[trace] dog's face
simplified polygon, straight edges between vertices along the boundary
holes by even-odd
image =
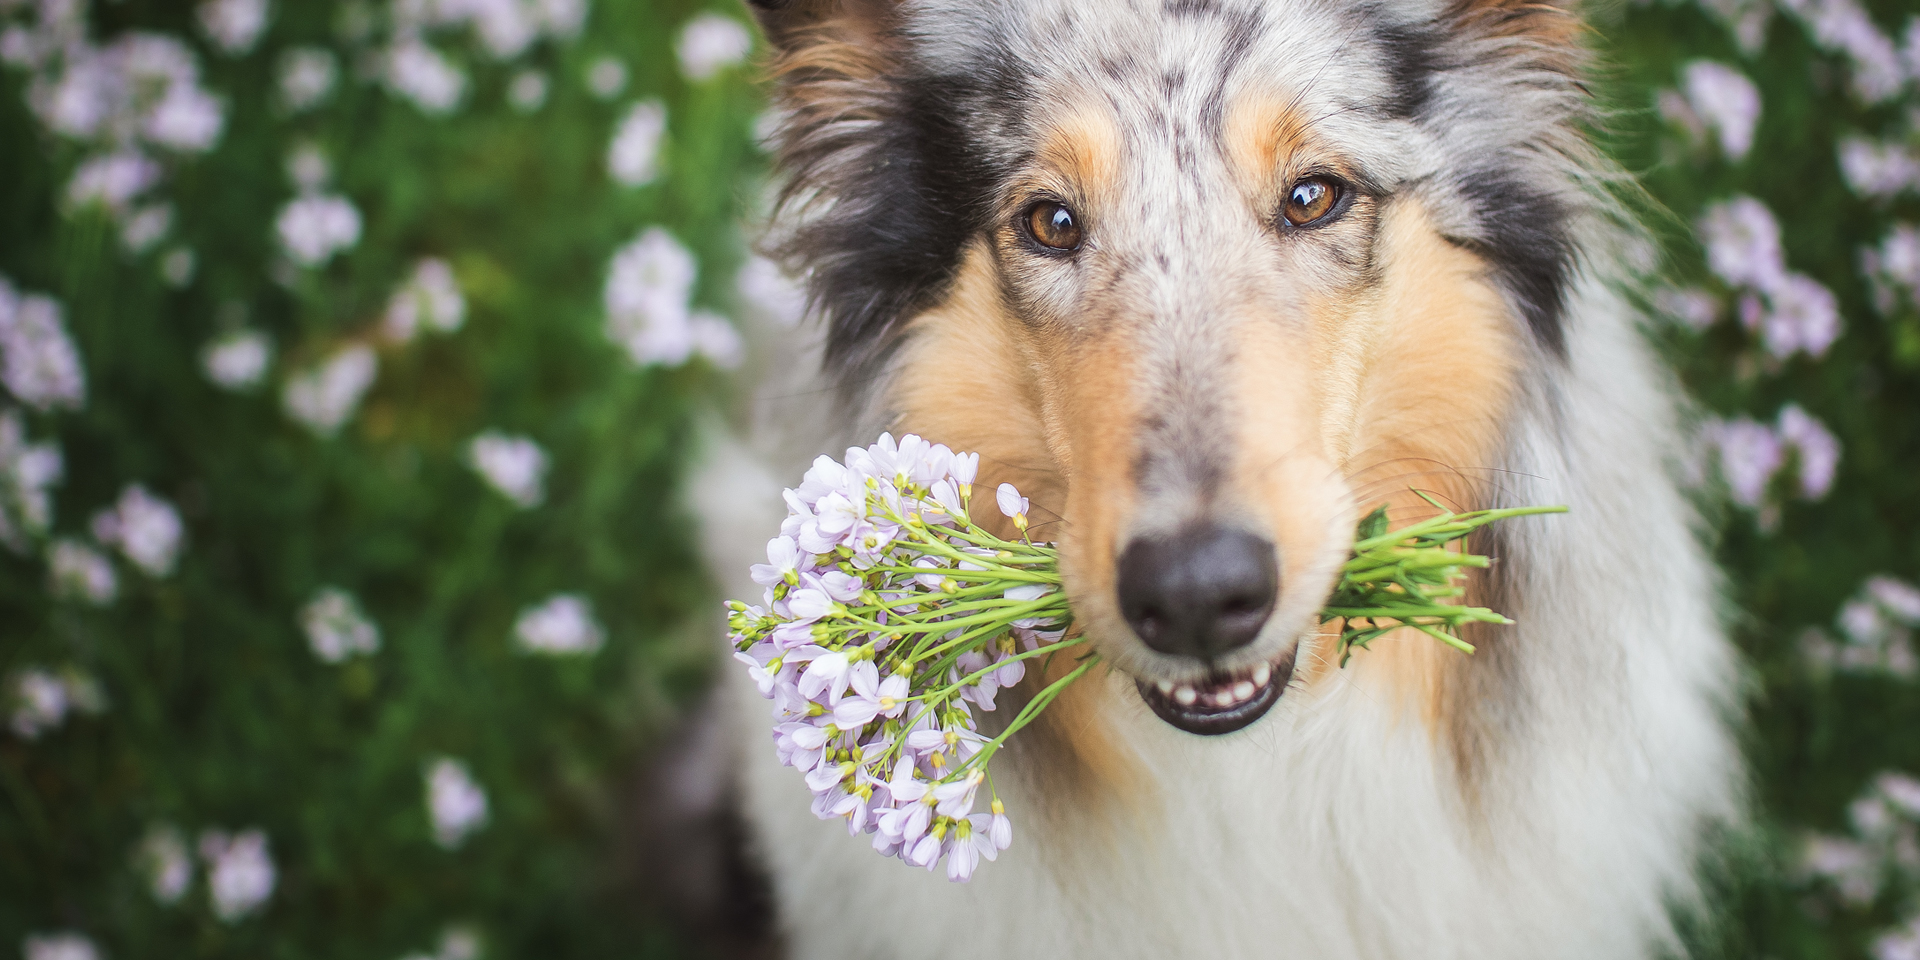
[[[801,215],[793,247],[833,328],[833,349],[853,381],[887,370],[882,402],[903,428],[982,455],[983,479],[1015,481],[1036,503],[1036,534],[1058,540],[1077,619],[1163,720],[1194,733],[1226,733],[1260,719],[1290,682],[1325,666],[1317,615],[1347,554],[1358,512],[1387,499],[1411,510],[1414,486],[1464,504],[1483,499],[1518,373],[1557,349],[1567,245],[1563,171],[1523,155],[1557,126],[1500,113],[1540,106],[1485,75],[1500,68],[1473,60],[1501,51],[1536,81],[1564,74],[1547,61],[1566,19],[1548,6],[1475,3],[1404,5],[1179,0],[1091,5],[1055,0],[813,4],[769,16],[788,80],[786,159],[812,212]]]

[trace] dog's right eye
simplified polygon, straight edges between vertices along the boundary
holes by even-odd
[[[1065,252],[1075,250],[1082,244],[1083,232],[1073,212],[1063,204],[1051,201],[1044,201],[1030,208],[1025,218],[1026,232],[1035,242],[1048,249]]]

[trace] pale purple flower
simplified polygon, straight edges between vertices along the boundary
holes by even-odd
[[[548,95],[549,82],[546,75],[536,70],[524,70],[515,75],[508,88],[508,102],[518,111],[530,113],[537,110],[544,105]]]
[[[645,100],[633,105],[621,121],[611,142],[607,158],[609,172],[615,181],[629,187],[642,186],[653,181],[658,173],[658,157],[661,141],[668,125],[665,106],[659,100]]]
[[[1824,285],[1802,274],[1792,273],[1768,294],[1770,308],[1758,321],[1764,345],[1773,356],[1783,359],[1802,350],[1814,357],[1821,357],[1839,336],[1841,324],[1836,297]]]
[[[148,252],[172,229],[174,210],[171,204],[160,202],[136,208],[129,212],[121,226],[121,241],[128,252],[138,255]]]
[[[175,83],[148,111],[142,129],[144,137],[154,144],[187,153],[200,153],[211,149],[218,140],[224,125],[224,107],[218,99],[192,83]]]
[[[426,772],[427,802],[436,843],[445,849],[457,849],[467,836],[484,825],[488,818],[488,802],[485,792],[473,779],[464,763],[450,758],[441,758],[432,763]]]
[[[56,675],[42,668],[33,667],[22,670],[11,676],[7,689],[11,703],[10,728],[19,738],[32,740],[61,725],[72,705],[66,684]]]
[[[689,316],[688,332],[695,352],[720,369],[733,369],[738,367],[743,358],[744,346],[738,333],[726,318],[708,311],[696,311]]]
[[[149,889],[156,900],[163,904],[177,903],[191,886],[193,865],[186,843],[178,829],[168,824],[157,824],[149,830],[136,851],[136,859],[146,877]]]
[[[48,490],[60,481],[64,472],[64,461],[59,449],[55,445],[28,443],[24,421],[16,410],[0,411],[0,543],[17,552],[25,553],[29,546],[26,536],[43,534],[52,521],[52,501]]]
[[[124,212],[136,198],[157,183],[161,173],[159,165],[140,151],[133,149],[124,149],[91,157],[76,169],[67,186],[67,199],[75,208],[97,204],[115,215]]]
[[[320,365],[288,378],[283,393],[283,403],[288,414],[320,436],[332,436],[352,415],[377,375],[377,358],[370,347],[354,343],[338,351]]]
[[[1888,771],[1877,776],[1874,782],[1874,787],[1885,800],[1900,811],[1905,817],[1920,819],[1920,780],[1908,775],[1896,772]]]
[[[742,63],[752,48],[752,38],[744,25],[734,18],[713,13],[703,13],[693,18],[683,29],[676,44],[676,51],[683,74],[693,82],[704,82],[725,69]]]
[[[337,58],[330,50],[317,47],[297,47],[286,50],[279,59],[277,77],[277,90],[280,102],[289,112],[299,113],[320,105],[331,95],[337,81],[339,70]]]
[[[282,209],[275,222],[276,235],[291,261],[301,267],[316,267],[328,262],[336,253],[355,246],[361,237],[362,223],[359,211],[344,196],[321,194],[299,196]]]
[[[595,60],[589,65],[586,77],[587,87],[593,95],[603,100],[610,100],[627,87],[628,71],[624,63],[612,56],[603,56]]]
[[[64,326],[60,303],[48,297],[36,295],[20,296],[0,277],[0,383],[19,400],[36,409],[44,411],[59,408],[78,409],[84,400],[85,380],[78,353]]]
[[[490,486],[522,508],[532,508],[544,501],[544,482],[549,463],[546,453],[531,439],[488,431],[478,436],[468,445],[467,458],[470,465],[484,477]]]
[[[437,51],[416,39],[403,39],[386,52],[384,75],[387,86],[394,94],[410,101],[428,115],[448,114],[458,106],[466,85],[466,76]]]
[[[515,625],[514,632],[520,648],[528,652],[552,655],[585,655],[597,652],[605,641],[605,632],[596,620],[585,597],[572,594],[554,595],[542,605],[524,610]]]
[[[1824,49],[1844,55],[1850,61],[1852,85],[1857,95],[1868,103],[1876,103],[1898,95],[1906,81],[1898,50],[1892,40],[1875,25],[1866,10],[1855,0],[1787,0],[1781,4],[1800,17],[1810,28],[1816,43]]]
[[[559,39],[571,39],[578,36],[584,26],[587,14],[587,0],[532,0],[533,14],[546,34]]]
[[[1785,462],[1786,452],[1781,439],[1773,428],[1744,417],[1712,424],[1709,429],[1709,438],[1718,452],[1722,476],[1727,483],[1735,502],[1748,507],[1758,507],[1764,502],[1767,484]]]
[[[239,391],[257,386],[263,379],[271,361],[272,347],[270,338],[264,333],[256,330],[233,330],[216,338],[203,349],[201,356],[202,368],[210,381],[225,389]]]
[[[798,584],[798,569],[801,558],[799,548],[792,538],[784,535],[769,541],[767,549],[768,563],[751,565],[750,576],[755,582],[767,587],[783,582],[794,585]]]
[[[996,501],[999,508],[1004,515],[1017,521],[1026,516],[1030,506],[1028,498],[1021,496],[1015,486],[1009,483],[1001,483],[996,492]]]
[[[1869,646],[1877,645],[1885,641],[1890,627],[1879,605],[1868,599],[1855,599],[1842,605],[1836,619],[1837,625],[1850,641],[1856,645]]]
[[[268,0],[204,0],[196,11],[202,28],[222,52],[230,56],[242,55],[252,50],[266,28],[268,16]]]
[[[1920,589],[1911,584],[1887,575],[1871,577],[1865,584],[1866,593],[1885,610],[1909,626],[1920,626]]]
[[[1904,144],[1896,142],[1881,143],[1859,137],[1843,138],[1838,147],[1838,160],[1844,180],[1855,193],[1868,198],[1889,198],[1920,186],[1920,156]]]
[[[1708,208],[1698,226],[1701,241],[1706,249],[1709,267],[1730,285],[1768,292],[1778,289],[1787,280],[1778,222],[1764,204],[1750,197],[1740,196]]]
[[[1717,132],[1720,145],[1727,158],[1741,160],[1752,148],[1754,132],[1761,110],[1760,94],[1753,83],[1740,71],[1714,61],[1698,60],[1687,65],[1683,74],[1683,84],[1688,102],[1703,121]]]
[[[54,541],[48,553],[51,591],[58,597],[80,599],[97,606],[110,604],[117,597],[118,577],[109,559],[98,551],[71,538]]]
[[[391,297],[383,322],[383,330],[390,339],[400,342],[410,341],[421,325],[438,332],[451,332],[460,328],[465,319],[466,303],[453,271],[445,261],[437,258],[425,258],[418,262],[412,275]]]
[[[350,594],[337,588],[327,587],[319,590],[300,611],[299,622],[316,657],[329,664],[337,664],[356,654],[373,654],[380,646],[380,629],[362,610],[357,600]]]
[[[1833,485],[1840,456],[1840,445],[1836,436],[1819,421],[1794,404],[1787,404],[1781,409],[1778,420],[1778,437],[1796,453],[1798,464],[1798,484],[1803,497],[1814,500],[1822,499]]]
[[[100,953],[92,941],[83,935],[75,932],[62,932],[58,933],[28,935],[24,940],[22,949],[24,960],[100,960]]]
[[[487,51],[496,59],[507,60],[519,56],[538,37],[539,27],[533,14],[521,0],[439,0],[439,14],[444,21],[470,23]]]
[[[1833,882],[1848,902],[1858,904],[1870,903],[1878,894],[1881,882],[1879,859],[1865,845],[1841,838],[1815,836],[1808,839],[1801,860],[1802,869],[1812,875]]]
[[[112,508],[96,513],[91,522],[91,532],[100,543],[115,547],[140,569],[156,578],[171,574],[184,538],[184,526],[178,513],[171,504],[149,492],[144,486],[133,484],[126,487]]]
[[[615,253],[603,293],[609,338],[626,349],[635,363],[673,365],[685,362],[694,350],[690,299],[698,268],[692,255],[661,227],[646,230],[637,240]]]
[[[265,834],[256,828],[230,836],[223,832],[210,830],[203,833],[199,842],[199,855],[208,865],[208,885],[216,916],[230,924],[259,909],[269,899],[276,885],[277,873],[269,853]]]

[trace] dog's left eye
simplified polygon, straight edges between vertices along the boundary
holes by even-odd
[[[1026,231],[1034,241],[1047,248],[1058,251],[1071,251],[1080,247],[1083,237],[1083,232],[1075,215],[1067,206],[1056,202],[1046,201],[1032,206],[1025,217]]]
[[[1296,227],[1313,226],[1327,219],[1337,206],[1341,196],[1340,183],[1328,177],[1316,176],[1306,178],[1294,184],[1290,190],[1282,212],[1283,217],[1289,225]]]

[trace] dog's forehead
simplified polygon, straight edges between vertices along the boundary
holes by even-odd
[[[999,86],[970,113],[1003,135],[1025,139],[1045,129],[1050,118],[1091,102],[1105,106],[1124,136],[1155,138],[1167,143],[1216,135],[1231,108],[1248,101],[1282,102],[1287,112],[1369,166],[1392,166],[1396,143],[1413,132],[1405,121],[1411,89],[1425,80],[1407,75],[1406,24],[1423,22],[1428,4],[1408,1],[1392,6],[1288,0],[1100,0],[914,0],[903,7],[906,32],[914,38],[919,67],[934,76],[999,78]],[[1007,114],[1018,111],[1020,120],[1009,124]]]

